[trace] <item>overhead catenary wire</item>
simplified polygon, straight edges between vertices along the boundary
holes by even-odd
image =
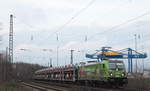
[[[150,10],[149,12],[146,12],[138,16],[132,18],[124,22],[119,24],[112,27],[111,28],[99,33],[93,34],[92,36],[88,37],[86,35],[86,41],[87,41],[95,37],[95,35],[102,34],[104,34],[110,32],[119,31],[117,30],[116,29],[122,26],[132,22],[138,19],[150,14]],[[134,39],[129,39],[125,41],[133,40]],[[146,36],[148,37],[147,34]]]
[[[55,30],[57,31],[55,31],[49,35],[50,36],[46,38],[48,38],[55,34],[63,29],[69,24],[77,17],[88,8],[97,0],[91,0],[86,6],[82,8],[77,12],[76,11],[75,15],[72,16],[67,22],[62,25],[57,29]],[[27,25],[32,31],[34,27],[34,30],[37,29],[39,30],[40,29],[36,27],[24,22],[25,21],[19,20],[26,25]],[[42,38],[41,42],[43,40]],[[33,36],[32,34],[31,37]],[[121,4],[120,6],[122,6]],[[123,5],[124,5],[124,4],[123,3]],[[38,39],[38,41],[39,41],[39,40]]]
[[[47,39],[56,34],[56,36],[58,32],[61,31],[68,25],[77,17],[83,12],[89,8],[96,0],[91,0],[88,4],[76,13],[74,14],[76,15],[74,15],[65,23],[57,29],[55,30],[57,31],[55,31],[49,35],[46,39]],[[120,6],[122,6],[121,4]],[[88,41],[88,38],[87,39]],[[40,43],[41,43],[41,42],[40,41]]]
[[[114,29],[116,29],[131,22],[136,20],[142,17],[150,14],[150,12],[147,12],[143,14],[128,20],[120,24],[116,25],[112,27],[111,28],[99,33],[97,33],[93,35],[86,39],[88,40],[92,39],[95,35],[102,34],[115,31],[119,31]],[[81,13],[83,12],[81,11],[83,11],[91,5],[95,0],[92,0],[89,4],[78,12],[68,21],[63,25],[56,30],[58,31],[53,32],[51,35],[51,36],[59,31],[60,31],[64,28],[65,28],[66,25],[70,23],[71,23],[71,21]],[[48,36],[48,38],[49,38],[49,37]]]
[[[86,6],[82,8],[72,16],[69,20],[59,27],[46,38],[46,39],[51,37],[56,34],[60,31],[61,31],[68,25],[77,17],[83,12],[89,8],[96,0],[91,0]],[[41,45],[41,42],[40,43]]]
[[[68,21],[58,28],[58,29],[56,29],[57,30],[50,34],[46,39],[51,37],[51,36],[55,35],[57,33],[66,27],[67,25],[70,24],[75,18],[78,17],[82,12],[84,12],[87,8],[89,8],[96,0],[92,0],[88,4],[76,13],[75,13],[75,15],[72,16]],[[89,38],[87,38],[88,41],[90,39],[95,36],[93,36],[98,34],[102,34],[106,32],[107,33],[107,32],[110,32],[110,30],[113,30],[116,31],[116,30],[113,29],[115,29],[129,22],[133,21],[134,20],[140,17],[145,16],[146,14],[144,14],[134,18],[126,21],[126,22],[114,26],[112,28],[109,29],[100,33],[97,33],[89,37]],[[36,28],[26,23],[23,23],[30,27],[30,28]],[[39,42],[41,44],[41,42]],[[31,36],[32,37],[32,35]],[[149,13],[149,12],[148,13]],[[108,30],[109,30],[109,31]]]
[[[91,0],[88,4],[76,13],[74,14],[76,15],[74,15],[65,23],[57,29],[55,30],[57,31],[55,31],[46,38],[48,38],[55,34],[63,29],[69,24],[77,17],[88,8],[97,0]],[[150,12],[147,12],[143,14],[128,20],[120,24],[116,25],[109,29],[108,29],[105,31],[99,33],[93,34],[91,37],[90,35],[88,39],[87,37],[87,41],[93,38],[94,36],[95,38],[95,35],[107,33],[113,31],[119,31],[114,29],[116,29],[126,24],[128,24],[128,23],[133,21],[146,15],[150,13]],[[25,24],[31,28],[36,28],[26,23],[23,24]],[[30,36],[33,37],[33,35]],[[40,41],[39,43],[41,43]]]
[[[88,4],[76,13],[74,14],[76,15],[74,15],[65,23],[57,29],[54,33],[58,33],[57,32],[62,30],[64,28],[69,24],[77,17],[83,12],[91,6],[96,0],[91,0]]]
[[[130,19],[120,24],[116,25],[112,27],[111,28],[99,33],[94,34],[88,38],[86,35],[86,41],[87,41],[95,37],[95,35],[102,34],[104,34],[110,32],[118,31],[119,30],[115,30],[118,28],[129,23],[134,21],[145,16],[150,14],[150,10],[149,12],[144,13],[140,15]],[[129,40],[125,40],[127,41],[134,40],[132,39],[127,39]],[[146,36],[147,36],[147,35],[146,34]],[[114,45],[114,44],[113,43],[113,45]]]
[[[131,42],[132,41],[133,43],[134,39],[135,38],[130,38],[132,39],[127,39],[123,41],[120,41],[115,43],[111,43],[111,45],[121,44]],[[142,34],[142,39],[144,39],[150,37],[150,33],[147,34],[143,35]],[[143,42],[146,42],[144,41],[142,42],[138,45],[143,45]],[[138,36],[141,36],[141,34],[138,34]],[[141,39],[141,38],[140,37],[140,39]]]
[[[96,0],[91,0],[86,6],[82,8],[72,16],[69,20],[59,27],[46,38],[45,39],[49,38],[57,33],[63,29],[69,24],[77,17],[83,12],[89,8]],[[29,24],[24,22],[25,21],[20,20],[20,23],[21,21],[24,25],[28,26],[28,28],[32,29],[30,30],[37,29],[39,30],[40,29]],[[41,43],[43,42],[39,42],[39,44]],[[33,36],[32,34],[31,37]]]
[[[124,22],[114,26],[109,29],[105,30],[105,31],[94,34],[87,39],[89,40],[95,37],[95,35],[104,34],[110,32],[119,31],[114,29],[116,29],[122,26],[132,22],[138,19],[150,14],[150,11],[147,12],[140,15],[130,19]]]

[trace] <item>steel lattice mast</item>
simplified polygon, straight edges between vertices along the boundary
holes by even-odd
[[[12,64],[13,62],[13,15],[10,15],[10,25],[9,38],[9,60]]]

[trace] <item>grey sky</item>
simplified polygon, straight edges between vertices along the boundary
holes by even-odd
[[[147,15],[127,24],[125,24],[114,31],[109,30],[112,27],[122,23],[128,20],[141,15],[147,12],[150,12],[150,5],[149,7],[150,1],[148,0],[95,0],[93,4],[82,12],[75,18],[66,26],[58,32],[59,38],[59,42],[57,42],[56,37],[55,31],[69,20],[78,12],[91,2],[91,0],[3,0],[0,4],[0,12],[1,10],[0,18],[0,22],[1,22],[0,26],[3,30],[0,31],[0,33],[3,37],[1,48],[5,48],[8,44],[9,17],[10,14],[13,14],[15,16],[14,21],[14,39],[15,57],[16,61],[21,61],[37,63],[43,64],[47,64],[49,59],[48,57],[50,54],[54,61],[56,60],[56,48],[58,44],[60,48],[59,57],[60,55],[60,65],[64,65],[65,63],[69,63],[70,54],[69,49],[73,49],[77,50],[75,53],[75,62],[78,62],[84,59],[83,57],[85,52],[90,52],[86,50],[93,50],[99,49],[103,46],[111,46],[117,49],[122,48],[120,49],[129,47],[134,48],[134,34],[136,33],[142,36],[140,40],[138,46],[140,50],[144,44],[144,47],[150,54],[148,46],[150,43],[148,34],[150,34],[150,15]],[[52,49],[52,52],[43,52],[40,50],[45,48]],[[28,52],[23,52],[18,49],[25,48],[31,50]],[[84,41],[87,34],[88,40],[86,43]],[[79,53],[79,50],[85,50]],[[108,30],[108,31],[104,33],[101,32]],[[31,36],[33,36],[33,40],[31,40]],[[56,62],[53,63],[56,65]]]

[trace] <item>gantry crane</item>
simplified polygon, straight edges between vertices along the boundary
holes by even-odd
[[[86,58],[94,59],[98,59],[99,62],[99,60],[108,59],[128,59],[128,72],[130,73],[134,72],[132,71],[133,67],[132,59],[140,59],[147,58],[147,54],[145,53],[140,53],[130,48],[123,49],[118,51],[111,50],[111,47],[102,47],[102,49],[101,50],[97,50],[97,52],[93,54],[86,54]]]

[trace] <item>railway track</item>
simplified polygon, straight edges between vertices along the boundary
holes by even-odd
[[[116,88],[118,89],[106,88],[99,88],[86,86],[82,86],[70,84],[60,83],[53,82],[41,81],[35,81],[33,82],[39,83],[48,84],[52,86],[59,86],[67,88],[71,88],[70,89],[69,91],[86,91],[84,90],[91,91],[122,91],[122,89]],[[125,89],[125,91],[126,91],[126,90]]]
[[[22,82],[22,85],[30,87],[38,90],[39,91],[70,91],[70,88],[69,88],[58,86],[54,85],[56,86],[52,85],[54,86],[50,85],[41,83],[31,82]]]
[[[84,86],[80,86],[69,84],[65,84],[52,82],[38,81],[35,81],[27,83],[23,82],[24,85],[37,89],[39,89],[41,91],[87,91],[85,90],[90,91],[145,91],[147,90],[142,90],[134,88],[105,88],[107,87],[101,88],[90,87]]]

